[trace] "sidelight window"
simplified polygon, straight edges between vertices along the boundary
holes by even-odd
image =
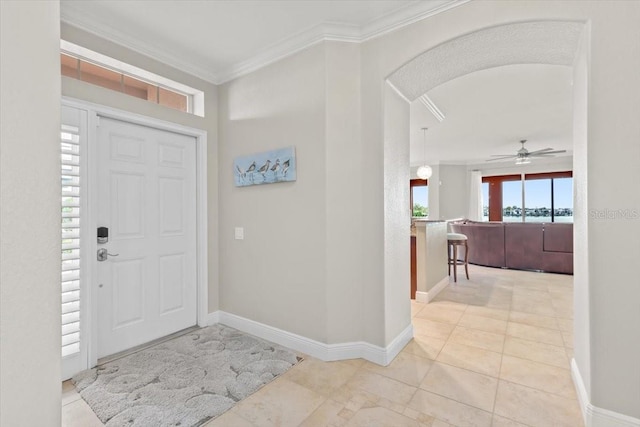
[[[61,260],[62,264],[61,283],[62,318],[62,357],[69,356],[80,352],[80,222],[81,204],[80,181],[80,129],[74,126],[62,125],[61,134],[61,218]]]

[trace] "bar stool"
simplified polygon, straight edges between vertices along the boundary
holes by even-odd
[[[448,247],[448,274],[451,275],[451,266],[453,266],[454,278],[454,282],[457,282],[457,265],[464,265],[467,279],[469,281],[468,264],[468,246],[467,242],[468,240],[466,235],[458,233],[447,233]],[[465,250],[464,261],[458,260],[458,246],[464,246]]]

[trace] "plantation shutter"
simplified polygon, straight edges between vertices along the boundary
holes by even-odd
[[[61,255],[62,263],[61,286],[62,308],[62,356],[67,357],[80,352],[80,271],[81,267],[80,254],[80,216],[81,212],[80,187],[80,128],[63,124],[61,131],[61,182],[62,186],[61,203],[62,214],[61,229],[62,236]]]

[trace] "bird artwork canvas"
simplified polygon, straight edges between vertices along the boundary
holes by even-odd
[[[234,181],[236,186],[240,187],[245,186],[285,182],[296,181],[296,167],[295,148],[293,146],[255,154],[237,157],[234,160]]]

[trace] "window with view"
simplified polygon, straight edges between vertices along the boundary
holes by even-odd
[[[552,203],[551,186],[551,179],[533,179],[531,180],[525,180],[524,184],[525,204],[525,221],[530,222],[550,222],[551,220]]]
[[[429,214],[428,201],[428,184],[427,180],[415,179],[410,181],[410,187],[411,191],[410,194],[412,214],[413,217],[422,217],[426,218]]]
[[[522,222],[522,185],[520,181],[506,181],[502,183],[502,190],[503,198],[502,209],[503,221],[510,222]]]
[[[552,179],[553,209],[553,222],[573,222],[573,177],[567,177],[565,178],[556,178]]]
[[[487,182],[483,182],[482,185],[481,189],[482,193],[482,207],[483,211],[482,218],[483,221],[489,221],[489,183]]]
[[[513,222],[573,222],[573,193],[572,188],[573,180],[571,171],[533,174],[523,174],[519,177],[514,175],[486,177],[483,178],[483,220]]]

